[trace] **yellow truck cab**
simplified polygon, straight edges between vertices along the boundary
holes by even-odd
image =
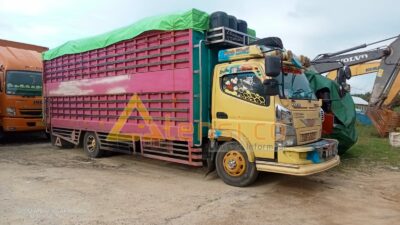
[[[263,171],[302,176],[317,173],[331,168],[339,164],[340,160],[337,151],[338,141],[330,139],[321,139],[321,134],[323,115],[321,108],[321,102],[317,99],[304,74],[302,65],[299,59],[289,51],[263,45],[263,40],[259,40],[253,45],[224,50],[220,50],[218,56],[220,64],[215,65],[213,77],[212,98],[212,121],[208,136],[211,140],[212,151],[216,152],[215,163],[218,174],[228,184],[238,186],[246,186],[255,180],[257,176],[257,171]]]

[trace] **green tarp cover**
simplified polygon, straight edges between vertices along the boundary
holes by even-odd
[[[80,53],[105,47],[121,41],[130,39],[135,37],[146,31],[155,30],[177,30],[192,29],[198,31],[205,31],[208,27],[209,22],[209,17],[207,13],[194,9],[192,9],[183,13],[177,13],[166,15],[149,17],[138,21],[128,26],[124,27],[102,34],[96,36],[67,42],[60,46],[45,52],[43,55],[43,60],[50,60],[63,55]]]
[[[319,74],[312,71],[306,71],[305,73],[310,83],[311,88],[316,92],[324,88],[328,88],[330,90],[331,106],[332,111],[335,116],[341,123],[335,123],[334,129],[332,134],[327,137],[330,138],[337,139],[339,142],[339,153],[343,153],[356,143],[358,136],[355,127],[356,118],[355,107],[353,100],[350,94],[346,93],[343,97],[340,97],[339,92],[339,85],[335,82]]]
[[[43,60],[50,60],[63,55],[80,53],[105,47],[121,41],[133,38],[144,32],[152,30],[177,30],[192,29],[201,32],[208,29],[209,23],[209,15],[206,13],[192,8],[191,10],[181,13],[149,17],[138,21],[128,26],[124,27],[102,34],[96,36],[67,42],[60,46],[43,53]],[[248,29],[248,33],[253,36],[255,36],[255,31],[251,29]]]

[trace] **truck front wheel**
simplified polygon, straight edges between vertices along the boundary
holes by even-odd
[[[219,148],[216,157],[216,168],[218,175],[225,183],[233,186],[242,187],[247,186],[254,182],[257,179],[258,173],[254,162],[249,162],[246,152],[240,144],[234,141],[223,143]]]
[[[102,156],[103,151],[101,150],[100,149],[100,143],[98,139],[96,134],[93,132],[86,132],[84,138],[83,142],[83,146],[84,150],[89,157],[93,158],[97,158]]]

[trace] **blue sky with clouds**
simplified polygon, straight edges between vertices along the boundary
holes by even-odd
[[[303,54],[312,58],[319,53],[335,51],[361,44],[400,34],[400,1],[392,0],[356,0],[352,1],[338,0],[333,1],[311,0],[215,0],[190,1],[184,0],[143,0],[139,1],[133,0],[30,0],[0,0],[0,38],[36,44],[53,48],[69,40],[91,36],[133,23],[137,20],[147,16],[196,8],[209,13],[216,11],[225,11],[247,21],[250,27],[256,29],[258,37],[278,36],[283,39],[285,47],[292,50],[298,54]],[[374,75],[355,78],[353,91],[360,89],[368,89],[368,83],[372,87]]]

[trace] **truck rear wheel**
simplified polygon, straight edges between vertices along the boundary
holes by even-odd
[[[83,146],[84,150],[89,157],[94,158],[98,158],[102,156],[103,152],[104,151],[100,150],[100,143],[97,136],[94,132],[86,132],[84,136],[83,142]]]
[[[51,134],[50,137],[52,145],[57,147],[61,149],[70,149],[75,147],[75,145],[74,144],[62,139],[62,138],[56,136]]]
[[[242,187],[247,186],[254,182],[257,179],[258,173],[254,162],[249,162],[246,152],[240,144],[234,141],[223,143],[219,148],[216,157],[216,167],[218,175],[225,183],[233,186]]]

